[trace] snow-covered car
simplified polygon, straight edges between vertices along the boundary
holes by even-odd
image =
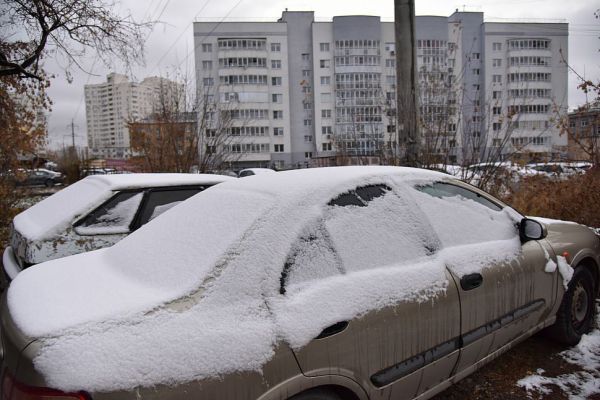
[[[3,279],[9,282],[20,272],[29,266],[57,258],[110,246],[171,207],[213,185],[233,178],[216,175],[190,174],[130,174],[126,175],[99,175],[87,177],[45,199],[14,217],[10,237],[10,246],[5,249],[3,256]]]
[[[272,169],[268,168],[249,168],[245,169],[239,170],[238,177],[242,177],[253,176],[253,175],[275,173],[276,171]]]
[[[1,312],[4,357],[2,375],[6,399],[40,399],[38,393],[63,399],[289,399],[428,399],[536,332],[549,326],[556,338],[572,345],[591,327],[598,288],[600,240],[589,228],[574,223],[526,218],[493,197],[444,173],[396,167],[340,167],[286,171],[223,183],[191,199],[111,247],[53,261],[27,269],[14,280],[4,300]]]

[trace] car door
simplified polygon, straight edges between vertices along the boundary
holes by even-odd
[[[438,245],[415,205],[399,191],[385,185],[371,185],[341,194],[330,202],[323,219],[314,223],[292,248],[282,274],[281,293],[292,311],[286,312],[287,318],[317,322],[321,329],[313,333],[314,340],[306,344],[293,341],[298,329],[293,330],[291,344],[301,369],[306,376],[343,375],[360,383],[372,399],[384,398],[409,399],[449,377],[458,359],[460,316],[457,290],[450,275],[436,257]]]
[[[438,182],[424,185],[415,185],[419,193],[416,198],[421,208],[429,218],[448,254],[445,260],[458,288],[461,306],[461,356],[456,372],[460,372],[543,322],[550,312],[555,296],[556,274],[545,272],[546,252],[537,241],[520,243],[515,210],[504,209],[501,203],[481,192],[458,182]]]

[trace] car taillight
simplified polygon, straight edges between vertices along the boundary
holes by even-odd
[[[2,387],[1,400],[91,400],[90,396],[83,392],[73,393],[67,393],[53,389],[29,386],[18,382],[8,373],[5,373],[2,383]]]

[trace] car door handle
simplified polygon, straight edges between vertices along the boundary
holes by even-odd
[[[460,280],[460,284],[462,289],[466,291],[474,289],[482,285],[483,279],[482,275],[479,273],[472,273],[474,274],[470,274],[462,276]]]
[[[314,339],[320,339],[328,337],[336,334],[341,332],[346,329],[348,325],[348,321],[341,321],[326,328]]]

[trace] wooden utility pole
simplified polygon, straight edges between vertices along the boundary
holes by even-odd
[[[418,166],[421,143],[421,138],[418,125],[418,113],[416,83],[417,82],[416,61],[415,14],[414,0],[394,0],[395,10],[396,69],[397,127],[399,145],[405,149],[405,155],[403,164],[411,166]]]

